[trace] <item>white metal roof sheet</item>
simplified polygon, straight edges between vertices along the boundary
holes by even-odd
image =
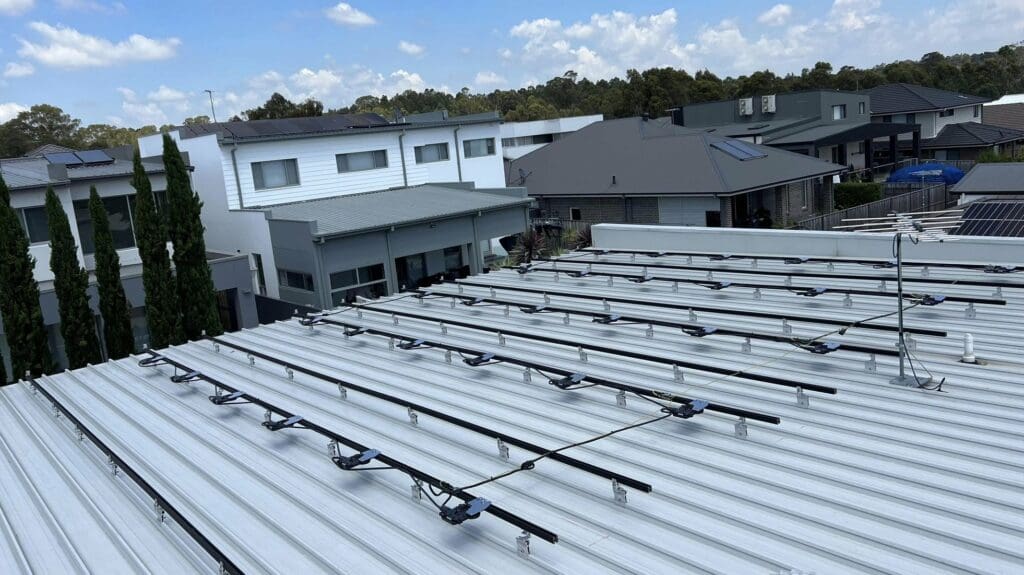
[[[145,368],[130,359],[40,379],[40,383],[124,458],[245,572],[304,572],[820,573],[1020,573],[1024,568],[1024,391],[1021,386],[1024,288],[1002,289],[1007,306],[978,305],[976,318],[966,317],[964,303],[908,309],[907,325],[947,330],[947,337],[915,336],[917,358],[945,383],[941,392],[891,386],[896,358],[877,357],[875,371],[865,370],[865,354],[842,350],[817,356],[783,342],[756,341],[743,353],[743,337],[713,335],[697,339],[660,326],[648,338],[646,325],[598,325],[584,315],[529,314],[499,305],[453,306],[448,295],[494,297],[530,304],[543,304],[543,295],[515,291],[524,286],[550,290],[550,304],[601,312],[602,302],[580,296],[629,297],[634,303],[612,305],[614,312],[687,322],[689,313],[658,306],[662,301],[736,310],[757,309],[854,321],[894,311],[894,297],[855,296],[850,308],[834,293],[808,299],[782,290],[765,290],[757,301],[747,287],[713,291],[695,285],[613,280],[503,271],[433,288],[435,296],[420,300],[401,295],[332,317],[409,338],[426,338],[781,417],[779,426],[750,421],[746,439],[734,435],[735,417],[707,412],[686,420],[669,418],[568,450],[567,455],[653,484],[652,493],[630,490],[626,505],[616,504],[609,481],[554,461],[472,489],[475,493],[560,535],[556,545],[533,539],[530,558],[516,556],[517,529],[487,514],[457,527],[444,524],[429,501],[411,498],[409,477],[395,471],[341,471],[330,461],[325,440],[309,430],[266,431],[260,407],[212,405],[209,383],[172,384],[170,367]],[[199,341],[165,351],[166,356],[452,483],[465,486],[512,469],[534,454],[512,447],[510,462],[500,459],[493,439],[421,414],[413,426],[406,409],[350,390],[343,400],[335,384],[282,367],[285,361],[409,400],[543,446],[560,447],[656,416],[660,408],[632,395],[619,407],[613,390],[597,387],[565,392],[509,363],[474,368],[438,349],[399,350],[385,337],[366,334],[346,337],[341,327],[288,321],[224,336],[223,340],[274,357],[250,361],[245,352]],[[17,411],[21,424],[0,429],[5,459],[32,462],[43,447],[23,427],[41,435],[78,488],[47,482],[58,470],[18,475],[0,467],[0,507],[5,511],[0,556],[17,557],[20,572],[73,563],[75,549],[149,551],[182,562],[180,544],[136,502],[128,502],[101,462],[21,384],[0,390],[0,412]],[[812,394],[803,408],[792,389],[685,368],[679,381],[670,366],[610,353],[590,352],[509,336],[501,343],[494,330],[522,331],[800,381],[834,385],[837,395]],[[55,519],[34,516],[39,498],[94,489],[98,510],[67,505]],[[700,311],[697,321],[714,326],[783,333],[781,321]],[[628,255],[572,255],[558,266],[565,269],[603,260],[593,267],[635,274]],[[711,262],[695,257],[694,264],[717,266],[714,278],[780,283],[755,274],[748,261]],[[893,346],[894,333],[855,328],[828,337],[868,345]],[[928,277],[1019,280],[970,270],[932,269]],[[982,366],[959,363],[962,334],[973,333]],[[991,286],[944,285],[942,293],[992,297]],[[757,270],[824,271],[825,264],[790,265],[761,260]],[[809,337],[833,330],[835,326],[792,321],[793,335]],[[837,263],[835,274],[892,273],[852,263]],[[45,544],[65,536],[76,544],[33,545],[10,535],[27,530]],[[471,322],[483,329],[449,326],[392,312]],[[824,278],[815,283],[876,288],[877,282]],[[706,272],[659,270],[658,275],[706,278]],[[919,272],[908,272],[908,287],[923,289]],[[683,264],[686,258],[662,257],[657,262]],[[149,563],[157,573],[175,569]],[[139,561],[122,559],[128,571]],[[106,530],[94,528],[106,516]]]

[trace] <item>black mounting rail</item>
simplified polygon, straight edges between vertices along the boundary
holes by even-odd
[[[440,341],[416,338],[403,334],[377,328],[370,328],[354,323],[328,318],[312,318],[306,322],[321,323],[344,327],[361,329],[363,333],[416,342],[418,347],[439,349],[482,358],[486,356],[486,362],[511,364],[535,370],[542,373],[551,373],[565,377],[578,376],[577,372],[501,354],[481,351],[477,349],[445,343]],[[581,381],[626,392],[646,397],[690,405],[695,399],[656,390],[631,385],[587,375]],[[772,424],[780,423],[780,418],[756,412],[715,403],[709,403],[705,409]],[[420,315],[418,318],[450,325],[459,324]],[[513,332],[504,331],[500,333],[520,337],[526,337]],[[417,317],[416,314],[403,314],[407,317]],[[467,324],[466,327],[477,328],[474,324]],[[531,338],[542,342],[541,338]],[[387,310],[380,313],[393,313]]]
[[[121,471],[140,487],[160,508],[163,512],[177,523],[186,534],[217,562],[223,573],[242,574],[242,570],[233,562],[171,503],[164,497],[130,465],[85,425],[35,379],[29,379],[28,384],[42,395],[87,438]]]
[[[838,288],[814,286],[789,286],[785,285],[738,282],[729,280],[721,281],[648,275],[646,280],[653,281],[674,282],[698,285],[712,289],[722,289],[730,287],[752,288],[766,290],[783,290],[797,294],[806,293],[820,289],[817,295],[828,293],[899,298],[898,292],[892,292],[862,289]],[[586,277],[609,277],[633,280],[644,277],[632,274],[603,272],[586,269],[546,268],[531,267],[528,273],[542,272],[572,275],[586,271]],[[953,302],[995,305],[1006,305],[1005,299],[951,295],[945,297],[945,301]],[[929,295],[904,291],[903,298],[907,300],[916,301]],[[743,272],[716,268],[712,271],[727,273],[743,273]],[[579,262],[573,261],[568,263],[578,265],[588,265],[602,262]],[[605,265],[621,265],[608,262]],[[544,260],[549,263],[557,260]],[[562,264],[567,262],[558,261]]]
[[[828,394],[836,394],[838,390],[834,387],[796,381],[765,375],[744,373],[735,375],[736,371],[728,368],[675,359],[669,357],[646,353],[633,352],[586,342],[576,341],[520,331],[496,328],[465,321],[442,319],[431,316],[400,310],[379,308],[386,302],[361,305],[360,309],[438,323],[450,326],[455,326],[536,341],[636,359],[712,373],[792,388],[801,388],[805,390]]]
[[[744,337],[752,339],[795,344],[799,347],[825,342],[820,338],[803,338],[787,335],[781,335],[732,329],[715,326],[708,326],[693,322],[676,322],[602,311],[598,312],[582,310],[545,304],[538,304],[543,306],[543,312],[575,314],[597,319],[608,319],[615,316],[615,321],[601,321],[606,325],[614,325],[619,322],[626,324],[645,324],[683,330],[699,330],[703,328],[710,327],[708,332],[700,332],[702,337],[708,335],[722,335]],[[468,303],[476,300],[480,302],[519,307],[521,309],[538,308],[532,305],[505,299],[432,292],[428,290],[416,290],[423,294],[433,293],[434,295],[458,299]],[[849,351],[886,356],[898,356],[900,352],[896,349],[845,343],[831,351]]]
[[[781,276],[811,278],[824,278],[869,281],[897,281],[897,277],[893,275],[876,275],[829,273],[798,271],[763,270],[750,268],[729,268],[710,266],[675,264],[669,264],[630,262],[566,260],[545,258],[538,258],[533,261],[620,266],[695,271],[707,271],[723,273],[751,274],[765,276]],[[903,277],[904,283],[920,283],[940,285],[956,285],[1013,288],[1024,288],[1024,284],[1005,282],[978,280],[921,277]]]
[[[797,256],[776,256],[753,254],[731,254],[700,252],[610,249],[590,248],[583,248],[577,251],[601,254],[627,254],[644,255],[652,257],[671,256],[683,256],[716,258],[720,261],[728,259],[742,259],[776,261],[782,261],[795,264],[816,263],[844,263],[879,266],[885,268],[896,265],[889,260],[865,258],[834,258],[814,256],[801,257]],[[924,267],[949,268],[975,270],[990,270],[999,266],[995,264],[970,264],[947,262],[905,261],[901,264],[906,267]]]
[[[542,288],[521,287],[503,284],[493,284],[475,280],[471,278],[459,279],[457,284],[526,293],[560,296],[591,301],[601,301],[634,305],[648,305],[660,308],[751,317],[828,325],[845,326],[862,329],[892,332],[898,332],[899,328],[895,325],[878,324],[858,321],[854,322],[837,319],[749,310],[739,310],[687,304],[676,304],[668,302],[653,302],[622,297],[590,295],[582,293]],[[905,327],[904,331],[911,334],[944,337],[948,335],[947,331],[922,328]]]
[[[277,364],[306,375],[395,404],[458,426],[488,437],[499,439],[508,444],[539,455],[548,453],[552,450],[543,447],[422,405],[323,373],[241,345],[216,337],[208,337],[209,340],[219,344]],[[606,479],[616,480],[621,484],[646,492],[652,492],[652,486],[648,483],[579,460],[559,453],[553,453],[547,458]]]
[[[164,363],[174,366],[196,376],[192,381],[204,380],[219,389],[235,395],[236,400],[251,403],[261,407],[288,420],[299,417],[286,410],[193,369],[182,363],[152,350],[146,350],[150,355]],[[375,460],[445,492],[466,502],[474,501],[477,497],[466,491],[455,487],[427,473],[382,453],[377,453]],[[557,543],[558,535],[492,503],[484,511],[550,543]],[[297,424],[322,436],[361,453],[369,451],[368,447],[313,422],[301,416]]]

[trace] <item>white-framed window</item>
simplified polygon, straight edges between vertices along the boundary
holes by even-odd
[[[973,108],[973,118],[977,118],[981,117],[982,106],[980,105],[975,105]]]
[[[255,189],[259,190],[295,186],[300,183],[296,159],[286,159],[258,162],[253,162],[251,165]]]
[[[312,274],[287,270],[278,268],[278,274],[279,284],[284,287],[306,291],[314,291]]]
[[[832,105],[832,116],[833,120],[840,120],[846,118],[846,107],[845,103],[840,105]]]
[[[482,138],[480,139],[465,140],[463,143],[464,149],[464,157],[469,158],[493,155],[495,154],[495,138]]]
[[[331,296],[333,305],[338,306],[355,301],[356,296],[375,298],[386,295],[387,289],[383,263],[335,272],[330,274]]]
[[[387,150],[375,150],[373,151],[356,152],[336,155],[337,169],[338,173],[342,173],[387,168],[388,166]]]
[[[858,105],[858,111],[859,115],[864,115],[866,112],[866,103],[864,102],[859,102]]]
[[[569,212],[570,220],[575,221],[582,220],[581,208],[575,207],[570,207]]]
[[[416,164],[445,161],[449,161],[449,145],[445,141],[444,143],[428,144],[414,147],[415,157]]]
[[[950,117],[954,115],[954,110],[952,109],[944,109],[946,110],[941,110],[938,114],[939,117],[942,118],[946,117]]]

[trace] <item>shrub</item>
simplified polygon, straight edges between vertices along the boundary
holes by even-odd
[[[835,206],[835,210],[844,209],[876,201],[882,199],[882,187],[880,183],[866,182],[844,182],[836,185],[834,190]]]

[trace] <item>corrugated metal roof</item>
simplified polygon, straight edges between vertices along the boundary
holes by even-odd
[[[990,102],[991,98],[961,94],[954,92],[928,87],[902,83],[892,83],[878,86],[864,91],[870,95],[870,109],[871,115],[903,113],[946,109]]]
[[[640,118],[625,118],[594,123],[511,162],[511,182],[521,184],[516,174],[523,174],[530,196],[596,196],[725,195],[741,193],[840,172],[847,168],[820,159],[767,146],[747,144],[765,156],[750,160],[737,159],[712,145],[730,139],[697,129],[686,128],[672,124],[668,118],[644,120]]]
[[[952,193],[981,194],[1017,194],[1024,193],[1024,162],[995,162],[975,164],[964,177],[951,188]]]
[[[348,195],[280,205],[267,208],[271,219],[316,222],[315,234],[326,236],[366,232],[371,230],[459,216],[479,211],[529,205],[531,200],[523,196],[496,193],[481,189],[466,189],[446,187],[439,185],[423,185],[411,187]]]
[[[139,471],[245,572],[760,573],[1020,573],[1024,567],[1024,430],[1019,341],[1024,335],[1024,289],[1003,288],[1007,306],[977,306],[977,318],[967,318],[962,304],[907,309],[908,325],[948,330],[948,337],[916,336],[916,355],[936,377],[947,378],[941,392],[891,386],[896,360],[879,356],[875,372],[865,369],[865,356],[841,350],[818,356],[784,343],[755,341],[747,353],[739,336],[690,337],[662,327],[648,337],[645,325],[598,325],[584,315],[520,312],[517,307],[451,305],[452,299],[398,297],[332,316],[365,327],[504,355],[782,417],[779,426],[750,422],[747,438],[735,436],[736,418],[713,413],[662,420],[563,452],[580,460],[652,483],[652,493],[630,490],[625,505],[615,503],[610,481],[554,461],[472,489],[476,494],[558,534],[556,545],[533,539],[530,558],[516,556],[517,529],[487,514],[456,527],[443,523],[428,500],[411,498],[411,479],[396,471],[341,471],[330,461],[326,441],[309,429],[265,430],[262,408],[211,404],[209,383],[172,384],[170,367],[143,368],[130,359],[43,378],[39,382]],[[493,439],[420,413],[414,426],[405,408],[350,390],[342,400],[336,385],[297,370],[288,376],[283,361],[416,402],[542,446],[559,447],[660,415],[659,407],[629,394],[623,408],[603,386],[565,392],[509,363],[472,367],[438,349],[399,350],[377,335],[346,336],[340,327],[288,321],[224,336],[224,341],[267,355],[250,361],[245,351],[198,341],[165,351],[167,357],[460,486],[516,468],[533,454],[510,446],[510,462],[502,461]],[[72,564],[73,550],[92,555],[114,546],[139,552],[166,553],[169,564],[152,564],[156,572],[175,572],[174,538],[142,544],[133,539],[163,526],[143,523],[145,504],[120,502],[98,459],[22,385],[0,390],[4,407],[26,423],[0,427],[8,461],[33,462],[46,447],[67,454],[37,464],[63,467],[80,487],[8,474],[0,484],[4,515],[0,551],[20,571]],[[784,290],[764,291],[756,301],[750,289],[712,290],[684,283],[617,281],[504,271],[434,288],[435,294],[493,296],[540,306],[543,296],[516,291],[523,286],[548,290],[551,304],[602,312],[601,296],[631,299],[611,306],[614,312],[688,321],[690,315],[661,303],[728,308],[732,313],[699,312],[697,322],[783,334],[779,320],[742,316],[747,308],[854,321],[894,311],[891,297],[855,296],[849,308],[836,296],[802,297]],[[836,386],[837,395],[812,394],[803,408],[792,389],[685,368],[678,379],[669,365],[591,350],[587,344],[701,362],[734,370]],[[697,257],[693,264],[717,267],[716,280],[768,281],[757,270],[813,271],[828,274],[893,274],[852,263],[788,265],[768,260],[714,262]],[[637,274],[627,255],[568,255],[558,266],[564,270],[602,261],[595,269]],[[586,361],[575,347],[495,335],[494,329],[524,331],[583,342]],[[838,341],[892,346],[893,333],[851,327]],[[935,267],[928,276],[1020,283],[1019,278]],[[964,332],[973,333],[982,366],[957,362]],[[71,494],[89,489],[112,491],[95,499],[104,511],[81,510]],[[38,512],[37,497],[55,498],[70,494],[54,520]],[[946,294],[992,297],[992,286],[943,286]],[[836,327],[790,321],[794,336],[815,336]],[[834,278],[820,284],[875,289],[878,282]],[[705,271],[658,270],[658,275],[705,279]],[[908,290],[931,289],[916,270],[907,273]],[[481,328],[441,327],[437,320],[464,321]],[[650,262],[685,265],[685,257],[666,256]],[[13,495],[10,486],[41,491],[41,496]],[[112,517],[106,529],[96,529],[97,517]],[[432,320],[391,315],[395,312],[419,314]]]

